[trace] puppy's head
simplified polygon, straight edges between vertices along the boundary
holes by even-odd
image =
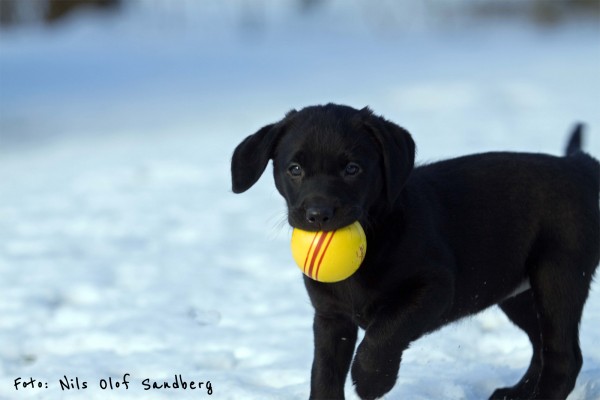
[[[367,108],[358,110],[345,106],[329,104],[324,106],[315,106],[289,112],[281,121],[265,126],[238,145],[232,157],[232,176],[233,192],[238,193],[246,191],[260,178],[269,160],[273,160],[275,183],[278,190],[287,201],[289,225],[305,230],[334,230],[358,220],[365,224],[373,210],[389,209],[397,200],[414,164],[415,146],[410,134],[402,128],[374,114]]]

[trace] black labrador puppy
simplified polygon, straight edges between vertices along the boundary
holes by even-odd
[[[498,152],[472,155],[414,167],[415,145],[408,131],[366,109],[358,110],[345,106],[330,104],[289,112],[281,121],[264,127],[237,146],[232,159],[233,192],[246,192],[259,178],[272,158],[275,184],[287,203],[289,224],[304,230],[334,230],[358,220],[366,230],[368,249],[363,264],[352,277],[337,283],[322,283],[303,277],[314,309],[314,357],[311,379],[311,399],[344,399],[344,384],[349,368],[356,391],[362,399],[375,399],[387,393],[395,385],[403,351],[416,339],[451,322],[498,304],[508,317],[528,335],[534,349],[530,366],[521,380],[513,386],[496,390],[492,399],[564,399],[572,390],[583,362],[578,337],[581,314],[600,255],[600,214],[599,209],[600,163],[581,151],[581,125],[574,131],[564,157],[536,154]],[[364,329],[366,334],[354,353],[358,328]]]

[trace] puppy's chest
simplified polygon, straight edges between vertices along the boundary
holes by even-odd
[[[359,326],[364,329],[371,321],[378,307],[377,303],[373,300],[378,297],[369,290],[353,282],[348,282],[343,285],[340,285],[335,292],[335,304],[339,311],[348,316]]]

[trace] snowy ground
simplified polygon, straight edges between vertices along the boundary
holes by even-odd
[[[424,17],[422,9],[410,10],[413,14],[367,13],[365,2],[337,2],[316,13],[298,14],[294,7],[282,6],[239,14],[239,7],[210,3],[200,12],[194,3],[147,2],[128,7],[119,17],[82,16],[50,31],[39,28],[0,31],[0,334],[0,399],[185,399],[209,397],[205,382],[210,381],[214,399],[306,399],[312,354],[311,307],[289,251],[285,209],[268,175],[243,196],[230,192],[229,161],[234,145],[263,125],[279,118],[290,108],[331,101],[370,107],[409,129],[416,139],[420,162],[495,149],[562,153],[567,132],[576,120],[589,123],[587,150],[600,157],[600,33],[597,22],[568,23],[557,28],[533,27],[521,22],[468,22],[460,18],[442,22]],[[526,338],[495,308],[417,341],[405,355],[397,385],[386,399],[485,399],[496,387],[516,382],[529,362],[530,350]],[[570,400],[600,399],[600,284],[594,284],[580,329],[585,364]],[[177,373],[187,381],[204,382],[202,390],[144,390],[143,380],[171,381]],[[103,379],[121,382],[126,373],[130,388],[100,389]],[[13,387],[18,378],[42,382],[42,388]],[[86,389],[61,391],[59,379],[65,380]],[[392,28],[374,28],[383,17],[397,19]],[[348,398],[357,399],[348,384]]]

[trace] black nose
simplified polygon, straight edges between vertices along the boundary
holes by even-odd
[[[320,207],[316,206],[314,207],[310,207],[306,209],[306,218],[309,223],[314,224],[318,224],[320,225],[329,221],[332,217],[334,212],[332,207]]]

